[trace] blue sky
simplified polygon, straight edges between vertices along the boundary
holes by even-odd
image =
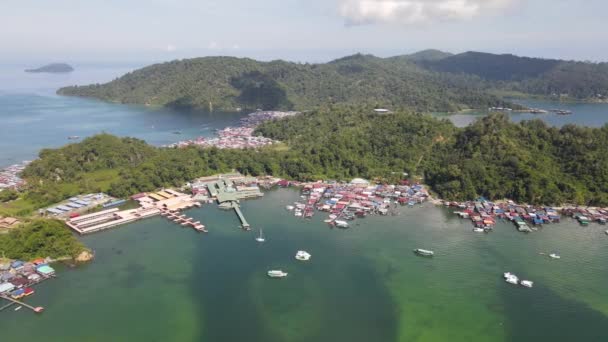
[[[605,16],[608,11],[608,1],[602,0],[264,0],[210,0],[0,0],[0,62],[59,60],[85,62],[146,62],[207,55],[226,55],[245,56],[266,60],[279,58],[298,61],[324,61],[356,52],[370,53],[382,56],[410,53],[421,49],[434,48],[454,52],[473,50],[534,56],[601,61],[608,61],[608,27]]]

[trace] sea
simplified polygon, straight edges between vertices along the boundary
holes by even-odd
[[[157,216],[80,239],[96,253],[94,261],[74,268],[56,264],[57,277],[35,287],[36,293],[24,300],[34,306],[45,306],[45,312],[37,315],[24,308],[16,312],[11,308],[0,312],[0,337],[2,341],[250,341],[255,342],[312,341],[327,342],[458,341],[608,341],[608,235],[604,234],[606,227],[594,224],[584,227],[568,218],[529,234],[519,233],[511,223],[499,221],[493,233],[474,233],[470,222],[459,218],[449,209],[428,204],[397,208],[394,215],[374,216],[352,221],[350,229],[334,229],[323,222],[325,215],[319,212],[311,219],[296,218],[284,208],[300,198],[297,189],[266,190],[262,199],[242,201],[242,210],[253,229],[248,232],[241,230],[236,215],[209,203],[185,213],[208,226],[209,234],[201,234]],[[35,157],[41,147],[56,147],[69,143],[66,136],[77,135],[84,137],[100,132],[136,136],[158,146],[198,135],[213,134],[213,129],[236,123],[243,113],[206,113],[114,104],[54,95],[58,86],[107,81],[131,69],[84,67],[69,75],[22,74],[16,70],[0,74],[0,118],[3,128],[0,137],[0,165]],[[600,126],[608,122],[607,105],[566,105],[575,107],[573,116],[536,116],[555,126],[572,123]],[[503,282],[502,274],[508,271],[535,282],[531,290]],[[280,268],[289,275],[282,279],[267,278],[266,271]],[[433,258],[423,258],[412,253],[417,247],[436,251]],[[306,250],[313,256],[306,263],[294,259],[297,250]],[[254,240],[261,228],[267,241],[261,243]],[[561,104],[541,103],[534,106],[555,108]],[[544,254],[555,252],[562,256],[557,261]]]

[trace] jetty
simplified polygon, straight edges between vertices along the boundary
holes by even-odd
[[[170,210],[165,208],[166,209],[161,209],[161,215],[171,221],[184,227],[190,226],[197,231],[207,233],[208,231],[203,224],[199,221],[195,221],[194,218],[188,217],[185,215],[181,214],[177,211]]]
[[[43,307],[34,307],[25,303],[9,297],[4,295],[0,295],[0,298],[4,299],[12,303],[9,304],[4,306],[0,309],[1,310],[2,310],[11,306],[12,305],[17,304],[29,309],[36,313],[41,313],[45,310],[44,309]]]

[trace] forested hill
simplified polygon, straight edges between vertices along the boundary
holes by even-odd
[[[347,180],[357,177],[393,182],[404,172],[422,180],[443,198],[451,200],[469,200],[482,196],[492,199],[510,198],[517,201],[538,204],[552,204],[575,203],[587,205],[608,205],[608,124],[602,128],[588,128],[569,125],[561,128],[550,127],[539,120],[513,124],[505,114],[488,116],[465,128],[458,128],[446,120],[439,120],[427,115],[398,112],[388,115],[375,115],[371,108],[334,107],[262,124],[256,132],[283,141],[286,146],[256,150],[204,149],[193,147],[181,149],[153,148],[138,140],[101,135],[59,149],[44,150],[39,159],[31,163],[23,173],[32,187],[25,197],[42,205],[58,200],[49,196],[65,198],[80,192],[91,192],[90,181],[98,174],[114,175],[102,182],[107,185],[94,191],[106,191],[119,198],[165,186],[179,186],[195,178],[234,169],[255,176],[268,174],[300,180],[334,179]]]
[[[358,54],[323,64],[301,64],[282,61],[260,62],[251,59],[227,57],[208,57],[182,60],[153,65],[137,70],[106,84],[61,88],[58,94],[91,97],[114,102],[180,107],[198,107],[231,110],[238,108],[251,109],[309,109],[328,104],[344,104],[367,105],[400,109],[405,108],[418,111],[454,111],[467,108],[484,108],[509,104],[486,92],[484,83],[476,76],[437,72],[420,67],[408,58],[381,58]],[[437,58],[438,53],[424,53],[425,58]]]
[[[596,63],[522,57],[509,54],[500,55],[476,52],[468,52],[456,55],[446,56],[438,52],[433,53],[429,52],[429,58],[416,58],[412,59],[420,66],[429,70],[454,74],[474,75],[491,82],[496,89],[517,91],[530,94],[588,100],[603,100],[608,99],[608,63]],[[441,58],[431,58],[437,56]]]

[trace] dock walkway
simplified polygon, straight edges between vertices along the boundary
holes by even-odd
[[[250,228],[250,226],[246,220],[240,209],[240,207],[237,203],[237,205],[233,206],[234,210],[236,213],[238,217],[241,222],[243,229],[249,230]]]
[[[8,297],[9,296],[0,295],[0,298],[4,299],[13,303],[10,304],[17,304],[27,308],[31,310],[36,313],[40,313],[45,309],[42,307],[34,307],[23,302],[21,302],[12,298]],[[7,305],[2,308],[3,309],[8,307],[11,305]]]

